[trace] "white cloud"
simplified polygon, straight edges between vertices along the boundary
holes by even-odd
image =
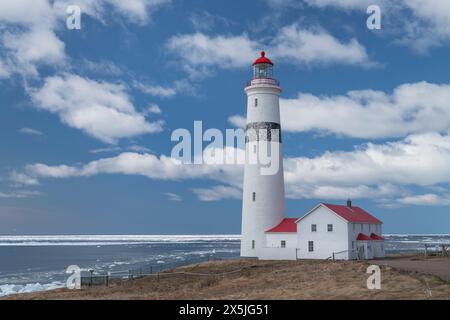
[[[65,45],[52,31],[44,27],[36,27],[27,32],[22,34],[18,37],[15,33],[6,32],[3,36],[3,42],[4,46],[14,52],[18,63],[34,63],[38,62],[47,64],[49,65],[58,64],[64,61],[65,57],[64,50]]]
[[[145,152],[149,153],[151,150],[149,148],[142,146],[136,145],[132,145],[127,148],[131,151],[143,153],[147,153]]]
[[[210,188],[199,188],[191,190],[198,196],[199,200],[204,201],[217,201],[225,199],[242,199],[242,190],[237,187],[220,185],[218,186],[214,186]]]
[[[166,45],[169,51],[175,55],[179,60],[175,63],[186,69],[194,77],[206,75],[211,71],[207,69],[212,66],[228,69],[243,67],[248,65],[250,61],[255,58],[255,52],[258,52],[259,44],[254,41],[249,39],[247,35],[233,36],[211,36],[198,32],[193,34],[179,35],[171,37],[168,41]]]
[[[244,117],[237,115],[233,115],[228,118],[228,122],[236,127],[241,128],[245,128],[246,126],[246,120]]]
[[[56,18],[50,4],[47,0],[38,0],[34,1],[26,0],[18,0],[16,1],[4,1],[0,2],[0,22],[3,26],[0,30],[0,45],[5,48],[3,54],[0,54],[0,60],[3,60],[4,68],[8,68],[8,73],[20,73],[33,76],[37,75],[37,64],[50,65],[58,65],[64,63],[65,58],[64,49],[64,44],[56,35],[54,31],[56,27]]]
[[[36,136],[43,136],[44,134],[44,133],[36,129],[24,127],[24,128],[19,129],[18,132],[22,134]]]
[[[0,56],[0,79],[7,78],[10,76],[10,69],[5,62],[2,61]]]
[[[43,195],[43,193],[38,191],[30,190],[18,190],[20,191],[8,192],[0,192],[0,198],[12,198],[19,199],[28,198],[32,197],[39,196]]]
[[[367,198],[372,200],[402,203],[399,199],[404,198],[403,202],[412,201],[407,199],[414,196],[413,187],[429,189],[450,183],[450,135],[446,134],[429,133],[410,136],[403,140],[381,144],[366,144],[347,152],[340,151],[328,152],[314,158],[300,157],[286,158],[284,162],[287,197],[294,199],[311,198],[324,200],[326,199]],[[50,166],[43,164],[28,165],[23,174],[33,179],[78,177],[105,174],[141,175],[156,180],[173,180],[200,179],[220,182],[221,185],[208,188],[194,188],[194,192],[201,200],[210,201],[227,198],[238,199],[242,185],[243,165],[183,165],[178,161],[165,156],[158,157],[150,154],[123,153],[115,157],[101,159],[79,166]],[[233,152],[233,148],[227,148],[227,152]]]
[[[330,96],[318,96],[306,93],[300,93],[297,98],[280,100],[283,130],[290,132],[299,132],[316,131],[329,134],[359,138],[374,138],[403,137],[409,134],[432,132],[446,132],[450,126],[450,84],[434,84],[426,82],[404,84],[395,88],[391,94],[380,91],[369,90],[349,91],[346,95]],[[229,117],[229,121],[235,125],[241,125],[246,120],[239,116]]]
[[[377,202],[387,198],[391,199],[396,196],[408,193],[401,188],[390,184],[384,184],[377,186],[360,185],[350,186],[344,186],[341,184],[327,185],[325,181],[323,184],[293,184],[288,184],[286,197],[293,199],[324,199],[335,200],[364,198],[373,200]]]
[[[220,25],[228,29],[232,25],[237,24],[232,21],[224,17],[205,11],[194,12],[194,13],[190,15],[189,19],[193,26],[197,31],[211,31],[215,26]]]
[[[376,64],[371,62],[365,49],[355,38],[347,42],[342,42],[324,30],[318,27],[312,28],[302,28],[298,23],[283,28],[267,43],[251,39],[245,34],[234,36],[228,36],[224,35],[212,36],[199,32],[192,34],[179,35],[171,37],[166,45],[168,50],[180,60],[175,63],[182,66],[193,77],[203,77],[208,75],[212,72],[211,68],[228,69],[247,67],[261,49],[266,48],[271,57],[280,62],[298,65],[322,65],[336,63],[350,65],[360,65],[364,67],[372,67]]]
[[[266,0],[267,4],[272,8],[274,9],[297,8],[301,8],[303,5],[300,1],[296,0]]]
[[[69,74],[46,78],[44,85],[39,89],[30,89],[30,95],[38,108],[57,114],[63,122],[70,126],[81,130],[89,135],[107,143],[115,143],[120,139],[149,133],[160,132],[163,125],[161,121],[149,123],[143,115],[137,112],[123,85],[96,81]]]
[[[107,0],[113,7],[116,11],[123,15],[127,17],[129,21],[141,24],[146,24],[149,22],[151,15],[154,11],[162,6],[167,4],[171,2],[170,0],[135,0],[131,1],[115,0]]]
[[[164,98],[169,98],[174,96],[177,92],[174,88],[168,87],[164,87],[156,85],[148,85],[135,81],[134,83],[134,87],[144,93],[154,96],[156,96]]]
[[[365,185],[369,186],[386,184],[401,185],[414,185],[426,187],[450,182],[450,168],[447,164],[450,159],[450,138],[448,134],[442,135],[435,133],[408,136],[405,140],[383,144],[369,144],[361,146],[353,151],[349,152],[338,151],[334,152],[327,152],[315,158],[290,158],[285,161],[286,172],[285,177],[288,184],[332,185],[345,186],[352,186]]]
[[[155,104],[151,104],[147,109],[147,113],[150,114],[161,114],[162,112],[162,111],[159,106]]]
[[[272,53],[274,58],[282,61],[286,61],[300,65],[325,64],[337,63],[342,64],[359,65],[369,67],[375,66],[370,60],[365,48],[355,38],[345,43],[340,41],[324,30],[319,28],[306,29],[299,25],[293,24],[282,28],[274,39]]]
[[[183,200],[182,197],[177,194],[173,193],[165,193],[165,194],[167,197],[169,201],[176,201],[178,202]]]
[[[0,2],[0,23],[2,27],[0,31],[0,46],[5,49],[0,54],[0,78],[16,73],[26,76],[38,77],[38,66],[45,65],[55,67],[63,66],[67,61],[64,42],[57,36],[57,31],[65,27],[66,10],[69,5],[74,5],[73,1],[63,0],[5,0]],[[125,17],[129,22],[137,24],[145,24],[150,22],[151,14],[160,7],[170,2],[170,0],[136,0],[130,1],[108,0],[97,1],[91,0],[79,0],[76,4],[80,6],[83,15],[88,15],[105,23],[105,17],[112,11],[120,17]]]
[[[241,166],[229,165],[193,165],[183,164],[179,161],[163,155],[159,157],[151,154],[145,154],[130,152],[124,152],[115,157],[99,159],[80,166],[70,166],[66,165],[50,166],[43,164],[34,164],[26,166],[25,174],[36,179],[43,178],[65,178],[87,176],[92,176],[100,174],[115,174],[138,175],[144,176],[156,180],[177,180],[201,178],[223,181],[240,181],[240,178],[235,179],[242,170]],[[227,148],[231,153],[235,150],[231,148]],[[205,153],[205,157],[209,153]]]
[[[322,7],[333,6],[333,7],[349,9],[363,9],[368,7],[369,5],[374,4],[374,1],[370,0],[304,0],[304,2],[305,2],[311,6]],[[384,3],[384,0],[382,0],[378,2]]]
[[[12,182],[13,186],[19,187],[26,186],[34,186],[39,185],[39,180],[35,177],[30,176],[26,174],[14,171],[9,175],[9,180]]]
[[[121,151],[121,148],[119,147],[108,147],[104,148],[100,148],[89,150],[90,153],[95,154],[102,153],[117,152]]]
[[[446,194],[447,195],[439,195],[430,193],[428,194],[424,194],[404,197],[399,199],[398,202],[401,204],[405,205],[428,206],[446,206],[450,205],[450,195]]]
[[[420,53],[426,52],[430,48],[447,44],[450,40],[450,2],[446,0],[400,0],[396,1],[380,0],[376,2],[369,0],[305,0],[303,1],[311,6],[320,8],[331,7],[346,10],[360,10],[361,14],[365,14],[365,10],[369,5],[376,4],[381,7],[384,27],[383,29],[397,37],[397,42],[408,45],[416,51]]]
[[[105,23],[107,18],[112,18],[111,12],[115,13],[119,18],[124,17],[128,22],[141,25],[148,24],[151,20],[152,15],[155,11],[171,2],[171,0],[135,0],[131,1],[111,0],[79,0],[74,3],[72,0],[56,0],[53,4],[55,14],[61,17],[66,17],[66,8],[70,5],[76,5],[80,6],[82,13],[88,15]]]

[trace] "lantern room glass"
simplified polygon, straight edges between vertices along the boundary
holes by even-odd
[[[267,79],[272,79],[273,77],[273,65],[266,63],[262,63],[254,65],[253,70],[253,78],[256,79],[266,78]]]

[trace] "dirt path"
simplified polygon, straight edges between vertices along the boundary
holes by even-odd
[[[378,265],[383,265],[392,267],[401,270],[413,272],[418,272],[437,276],[443,280],[450,282],[450,259],[436,259],[420,260],[414,259],[408,258],[410,259],[397,259],[375,260],[369,262]]]

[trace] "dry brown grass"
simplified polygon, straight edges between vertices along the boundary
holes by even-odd
[[[382,267],[382,290],[368,290],[366,286],[367,276],[366,271],[368,264],[364,262],[300,261],[289,261],[283,262],[243,260],[232,261],[215,261],[178,268],[177,272],[181,271],[216,274],[244,268],[243,271],[232,275],[203,277],[194,275],[160,275],[159,280],[155,277],[142,278],[137,280],[113,283],[110,287],[96,287],[73,291],[62,289],[39,293],[16,295],[6,298],[13,299],[450,299],[450,285],[436,277],[410,273],[401,272],[389,267]]]

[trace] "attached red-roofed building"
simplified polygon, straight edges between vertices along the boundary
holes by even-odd
[[[299,218],[285,218],[276,226],[266,231],[266,233],[296,233],[297,231],[297,226],[296,222]]]
[[[291,250],[289,249],[295,250],[297,246],[297,223],[298,218],[285,218],[276,226],[266,231],[266,246],[270,248],[279,248],[283,251],[278,251],[271,249],[267,249],[273,251],[269,254],[273,257],[277,257],[279,253],[283,253],[284,249]]]
[[[265,231],[266,247],[262,249],[259,259],[285,259],[289,260],[302,259],[340,259],[344,260],[381,258],[385,256],[384,241],[382,235],[382,221],[358,206],[353,206],[350,200],[344,205],[340,205],[325,203],[321,203],[311,210],[300,219],[290,218],[285,218],[276,225]]]

